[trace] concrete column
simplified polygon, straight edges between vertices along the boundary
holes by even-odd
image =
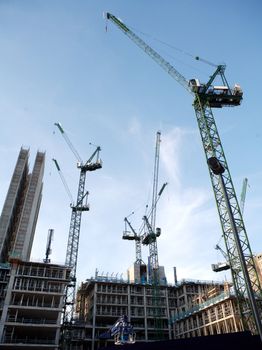
[[[130,286],[128,283],[127,289],[128,297],[127,295],[128,305],[128,316],[127,314],[128,318],[128,321],[131,322],[131,295]]]
[[[166,309],[168,324],[169,336],[169,340],[173,339],[172,338],[172,326],[170,320],[171,317],[169,307],[168,291],[168,288],[167,288],[164,290],[166,294]]]
[[[197,313],[196,317],[197,327],[197,335],[200,336],[201,334],[201,332],[200,327],[203,327],[201,326],[200,325],[199,319],[199,315]]]
[[[93,316],[92,333],[92,350],[94,350],[95,344],[95,338],[96,322],[96,317],[97,301],[97,282],[95,282],[94,287],[94,299]]]
[[[6,321],[8,310],[10,303],[12,294],[13,284],[14,286],[15,277],[17,266],[17,264],[12,264],[10,272],[10,276],[8,284],[4,303],[3,308],[2,314],[0,322],[0,342],[2,342],[4,327]]]
[[[210,325],[209,329],[212,336],[214,334],[212,325],[211,310],[210,308],[208,311],[209,317],[209,321]]]
[[[208,335],[207,328],[208,321],[206,324],[205,316],[204,313],[202,313],[203,327],[204,335]]]
[[[225,321],[224,325],[225,323],[226,333],[228,333],[229,332],[228,327],[227,320],[225,318],[225,304],[223,303],[222,305],[223,317]]]
[[[145,340],[148,341],[148,335],[147,318],[147,303],[146,290],[146,286],[141,287],[143,288],[143,297],[144,301],[143,299],[144,307],[144,319],[145,335]]]
[[[184,300],[186,310],[188,310],[189,309],[188,300],[187,294],[186,285],[183,286]]]

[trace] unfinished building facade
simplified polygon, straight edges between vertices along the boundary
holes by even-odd
[[[10,264],[0,265],[0,272],[3,279],[0,286],[4,286],[0,301],[0,349],[33,349],[31,350],[42,349],[53,350],[58,349],[61,323],[61,315],[63,308],[65,287],[70,279],[70,269],[64,266],[53,264],[48,264],[36,262],[22,261],[15,259],[11,259]]]
[[[67,266],[52,264],[48,261],[42,262],[30,262],[30,256],[41,202],[42,194],[45,153],[37,152],[32,172],[29,174],[29,150],[21,148],[6,197],[0,220],[0,349],[40,349],[53,350],[58,349],[59,345],[61,324],[61,314],[64,307],[64,299],[65,287],[69,282],[70,270]]]
[[[37,152],[35,161],[32,173],[29,173],[29,150],[21,148],[6,197],[0,219],[0,262],[5,263],[11,255],[18,257],[23,260],[29,260],[33,242],[40,205],[42,197],[43,177],[44,171],[45,153]]]
[[[171,320],[173,327],[174,339],[187,338],[198,336],[204,336],[218,334],[231,333],[243,331],[243,327],[238,310],[235,296],[231,292],[229,287],[226,283],[223,290],[220,286],[214,286],[205,290],[200,291],[200,293],[192,298],[192,302],[188,304],[186,308],[178,308],[173,313]],[[197,286],[191,285],[184,285],[183,289],[193,289]]]
[[[99,276],[97,275],[93,278],[89,279],[82,283],[78,291],[77,298],[77,313],[78,317],[73,327],[71,343],[70,349],[89,350],[94,350],[112,344],[113,339],[101,340],[101,335],[110,329],[119,317],[126,314],[133,327],[136,334],[136,341],[153,341],[157,339],[168,340],[176,338],[174,331],[174,325],[171,321],[178,312],[184,312],[192,308],[197,297],[215,286],[219,290],[223,291],[223,284],[219,283],[204,281],[191,281],[187,280],[179,282],[177,285],[161,285],[156,289],[152,284],[144,283],[136,283],[106,276]]]

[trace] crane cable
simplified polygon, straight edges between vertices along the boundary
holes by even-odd
[[[211,62],[207,60],[194,55],[184,50],[164,41],[163,40],[142,31],[134,27],[129,25],[128,27],[133,30],[133,31],[151,39],[176,51],[182,54],[191,58],[191,59],[199,61],[207,64],[213,67],[217,67],[218,65]],[[166,52],[165,51],[165,55],[166,55],[178,62],[192,69],[197,70],[206,75],[208,75],[208,73],[200,69],[196,68],[189,64],[187,64],[181,60]],[[108,20],[106,17],[106,25],[105,29],[107,33],[108,30]]]

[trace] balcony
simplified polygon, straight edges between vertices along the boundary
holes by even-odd
[[[34,345],[32,344],[41,345],[39,344],[48,345],[55,345],[55,339],[46,338],[40,339],[39,337],[31,338],[28,337],[20,338],[8,336],[5,336],[3,339],[2,343],[5,344],[27,344]]]
[[[43,308],[53,309],[51,310],[58,312],[56,311],[61,311],[61,308],[60,308],[58,303],[44,303],[38,302],[40,303],[34,302],[28,302],[14,301],[10,303],[10,307],[15,306],[13,307],[28,308],[37,308],[45,309]]]
[[[16,317],[12,315],[9,315],[6,322],[20,324],[38,325],[56,325],[57,321],[58,320],[44,319],[45,318],[39,319],[30,318],[20,317]]]
[[[57,286],[39,287],[35,286],[19,285],[15,285],[13,289],[13,291],[30,292],[46,293],[51,294],[63,294],[64,290],[63,286]]]

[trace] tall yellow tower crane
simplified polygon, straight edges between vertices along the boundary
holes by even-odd
[[[130,39],[148,55],[192,95],[194,98],[193,104],[203,145],[220,220],[228,258],[231,270],[233,283],[243,324],[245,330],[250,330],[254,333],[259,333],[262,342],[262,335],[261,312],[258,307],[258,303],[262,298],[262,289],[258,278],[254,260],[239,205],[220,138],[212,111],[213,108],[232,107],[240,105],[243,95],[241,88],[237,83],[233,88],[229,86],[225,76],[225,65],[218,65],[215,71],[206,84],[201,84],[198,79],[188,80],[182,75],[167,61],[141,39],[120,20],[108,12],[105,17],[112,22]],[[222,85],[213,85],[217,78],[220,78]]]

